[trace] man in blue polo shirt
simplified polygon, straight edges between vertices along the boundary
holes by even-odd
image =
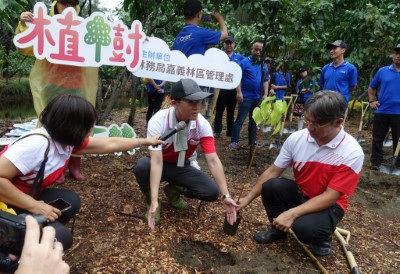
[[[184,53],[188,57],[193,54],[204,54],[209,44],[213,45],[218,44],[220,40],[225,40],[228,36],[228,32],[223,17],[219,13],[215,12],[211,14],[212,20],[219,23],[220,31],[216,31],[205,28],[198,27],[202,20],[202,9],[203,7],[201,2],[197,0],[187,0],[183,6],[183,12],[185,20],[185,24],[180,32],[176,37],[174,41],[173,48],[174,50],[178,50]]]
[[[393,152],[395,151],[400,135],[400,43],[398,45],[394,47],[392,56],[393,64],[391,65],[380,68],[369,85],[368,92],[370,107],[374,110],[373,129],[372,151],[370,159],[371,163],[370,170],[378,170],[383,160],[383,142],[390,127],[392,133],[393,145]],[[400,160],[398,157],[395,166],[400,168]],[[376,96],[378,88],[379,90],[378,96]]]
[[[215,119],[214,122],[214,137],[219,139],[222,128],[222,119],[225,108],[227,109],[226,118],[226,127],[227,125],[226,135],[231,137],[234,120],[234,114],[236,106],[236,89],[221,89],[219,93],[216,105]],[[234,52],[235,46],[236,44],[234,38],[230,36],[224,42],[224,50],[228,56],[230,60],[235,62],[240,65],[240,63],[245,57],[238,53]]]
[[[356,89],[357,85],[357,81],[358,73],[356,67],[350,63],[344,58],[344,54],[347,49],[347,45],[341,40],[336,40],[335,42],[326,44],[326,49],[329,51],[332,62],[328,64],[323,67],[321,73],[319,83],[321,90],[329,90],[336,91],[342,94],[346,100],[346,104],[348,104],[350,97],[350,92]]]
[[[236,98],[239,105],[238,114],[233,126],[230,148],[237,149],[240,136],[240,132],[247,114],[249,114],[248,133],[248,143],[250,147],[256,143],[256,124],[252,117],[252,112],[257,105],[260,98],[268,96],[268,68],[261,60],[261,56],[263,48],[263,41],[256,41],[251,48],[251,55],[241,61],[240,65],[242,69],[242,77],[241,84],[236,89]],[[262,79],[264,83],[260,83]]]

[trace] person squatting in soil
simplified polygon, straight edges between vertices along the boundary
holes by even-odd
[[[79,96],[67,94],[61,94],[54,98],[45,108],[39,117],[42,127],[34,131],[27,134],[29,136],[23,136],[4,148],[0,153],[0,200],[12,208],[18,213],[41,214],[48,220],[48,225],[55,228],[57,240],[62,243],[65,251],[72,245],[72,231],[64,225],[79,212],[81,204],[78,194],[71,190],[58,188],[50,188],[63,173],[67,166],[72,153],[81,154],[107,154],[122,151],[128,151],[143,145],[159,145],[164,141],[158,140],[159,136],[155,135],[148,139],[113,137],[108,138],[90,137],[96,118],[96,111],[91,103]],[[34,194],[30,195],[33,182],[41,166],[45,152],[49,145],[49,150],[44,171],[43,182],[34,189]],[[61,213],[60,210],[47,203],[60,198],[72,204],[71,208]]]
[[[325,256],[331,254],[331,237],[335,230],[336,226],[343,217],[348,205],[348,196],[353,194],[360,178],[364,155],[362,148],[352,136],[344,131],[343,122],[346,109],[346,103],[343,96],[336,92],[322,91],[314,94],[306,101],[304,111],[306,128],[291,134],[284,143],[276,160],[258,179],[251,191],[244,197],[240,199],[238,211],[245,207],[261,194],[262,200],[271,226],[268,230],[256,233],[253,238],[259,243],[265,244],[274,242],[285,238],[288,231],[292,229],[298,238],[305,244],[310,244],[311,251],[317,256]],[[293,166],[294,180],[280,177],[286,168]]]
[[[242,70],[242,81],[236,89],[236,97],[239,107],[236,119],[233,126],[231,138],[230,148],[237,149],[240,136],[240,132],[247,115],[249,114],[248,133],[248,143],[250,147],[256,143],[256,124],[252,116],[253,111],[257,106],[260,99],[268,96],[268,66],[262,64],[261,57],[263,46],[263,41],[255,41],[251,48],[251,55],[241,61],[240,66]]]
[[[95,105],[98,86],[98,67],[82,67],[50,63],[45,59],[41,60],[37,59],[30,73],[29,80],[34,106],[37,116],[39,116],[43,109],[53,98],[59,94],[67,93],[81,96],[90,102]],[[80,10],[79,0],[56,0],[50,6],[49,16],[60,14],[67,8],[72,6],[78,15]],[[85,177],[80,173],[81,157],[77,155],[70,158],[68,169],[71,177],[79,181],[85,180]],[[34,18],[32,12],[21,12],[19,24],[16,29],[16,34],[22,33],[28,29],[26,22],[31,22]],[[26,56],[34,56],[33,47],[27,47],[29,48],[17,49],[20,53]],[[63,183],[65,180],[64,174],[59,178],[57,183]]]
[[[210,202],[218,200],[220,192],[223,196],[223,202],[229,223],[233,224],[236,220],[236,204],[229,193],[222,164],[216,152],[213,134],[210,123],[200,114],[201,106],[201,101],[212,94],[203,92],[195,81],[191,79],[182,79],[172,86],[171,97],[171,108],[159,110],[149,121],[147,132],[147,138],[164,134],[174,128],[177,123],[185,120],[187,127],[166,140],[164,144],[156,147],[149,146],[150,156],[140,158],[133,170],[140,188],[144,194],[147,208],[145,219],[152,230],[160,220],[160,205],[158,201],[160,182],[165,181],[169,183],[164,190],[170,204],[174,207],[180,209],[186,209],[188,205],[180,198],[181,194],[187,197]],[[203,172],[190,165],[189,159],[196,149],[200,145],[214,180]]]
[[[234,116],[236,105],[236,89],[221,89],[219,93],[218,98],[216,104],[214,124],[214,137],[219,139],[222,129],[222,123],[223,113],[226,107],[226,135],[230,137],[232,133],[232,131],[234,120]],[[235,39],[231,36],[225,39],[223,47],[225,52],[228,56],[230,61],[236,62],[238,65],[245,57],[238,53],[234,52],[236,44]]]
[[[378,70],[370,84],[368,90],[368,94],[370,107],[374,110],[373,128],[372,151],[370,161],[371,163],[370,170],[379,170],[381,164],[383,160],[383,143],[390,127],[393,141],[393,153],[395,153],[396,148],[400,135],[400,44],[399,44],[393,48],[392,58],[393,64],[388,66],[383,67]],[[398,156],[394,166],[400,168],[400,159]],[[379,88],[379,93],[377,97],[377,91]]]

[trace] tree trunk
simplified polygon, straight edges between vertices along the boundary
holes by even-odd
[[[137,87],[139,83],[139,78],[135,76],[132,73],[132,79],[133,77],[130,94],[131,102],[130,107],[130,111],[127,123],[131,126],[133,127],[135,119],[136,105],[137,91]]]
[[[96,112],[98,120],[101,116],[102,102],[102,79],[103,78],[99,77],[98,82],[98,88],[96,98]]]
[[[122,69],[118,75],[113,87],[112,86],[112,91],[107,106],[98,122],[98,125],[104,125],[105,120],[106,120],[111,112],[116,101],[119,96],[121,89],[124,85],[125,84],[128,77],[127,76],[131,73],[125,68],[123,69]]]

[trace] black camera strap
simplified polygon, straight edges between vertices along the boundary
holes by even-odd
[[[44,133],[37,132],[33,132],[23,136],[14,142],[13,144],[18,141],[30,136],[35,135],[40,135],[46,138],[48,142],[48,144],[44,154],[44,157],[38,172],[36,176],[29,192],[29,195],[35,198],[40,191],[44,177],[45,167],[48,159],[48,155],[50,148],[50,140],[48,136]]]

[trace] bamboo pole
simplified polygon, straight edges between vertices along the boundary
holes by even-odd
[[[294,232],[290,229],[289,232],[292,236],[299,244],[316,265],[321,272],[321,273],[326,274],[328,274],[329,273],[309,249],[308,248],[306,245],[299,240]]]

